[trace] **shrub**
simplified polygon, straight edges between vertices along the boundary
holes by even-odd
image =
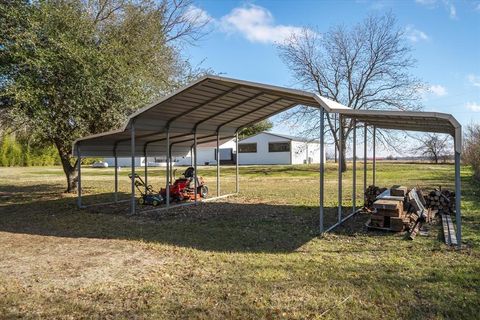
[[[26,139],[16,139],[14,135],[6,134],[0,138],[0,166],[47,166],[58,165],[60,162],[58,154],[55,147],[51,145],[44,145],[36,141],[32,138]]]

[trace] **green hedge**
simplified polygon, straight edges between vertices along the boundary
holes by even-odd
[[[36,145],[27,141],[18,141],[13,135],[5,135],[0,138],[0,166],[51,166],[60,164],[60,160],[56,148],[53,146],[42,146]]]

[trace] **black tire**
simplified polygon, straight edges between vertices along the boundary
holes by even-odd
[[[142,197],[138,199],[138,203],[141,205],[143,205],[145,203],[145,199],[144,201],[143,197]]]
[[[198,187],[200,188],[200,195],[202,198],[206,198],[208,195],[208,191],[209,191],[207,186],[203,185],[205,186]]]

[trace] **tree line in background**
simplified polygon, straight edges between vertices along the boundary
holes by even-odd
[[[0,166],[6,167],[15,166],[43,166],[60,165],[60,159],[56,148],[52,145],[45,145],[40,142],[26,138],[17,138],[11,134],[3,134],[0,139]]]

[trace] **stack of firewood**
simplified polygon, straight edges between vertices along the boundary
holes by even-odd
[[[427,207],[433,210],[437,210],[439,214],[451,214],[455,212],[455,193],[446,189],[434,189],[424,196],[426,203]]]
[[[367,208],[372,208],[373,204],[375,201],[378,195],[379,195],[387,189],[388,188],[380,188],[376,186],[371,185],[366,189],[365,196],[365,202],[364,206]]]

